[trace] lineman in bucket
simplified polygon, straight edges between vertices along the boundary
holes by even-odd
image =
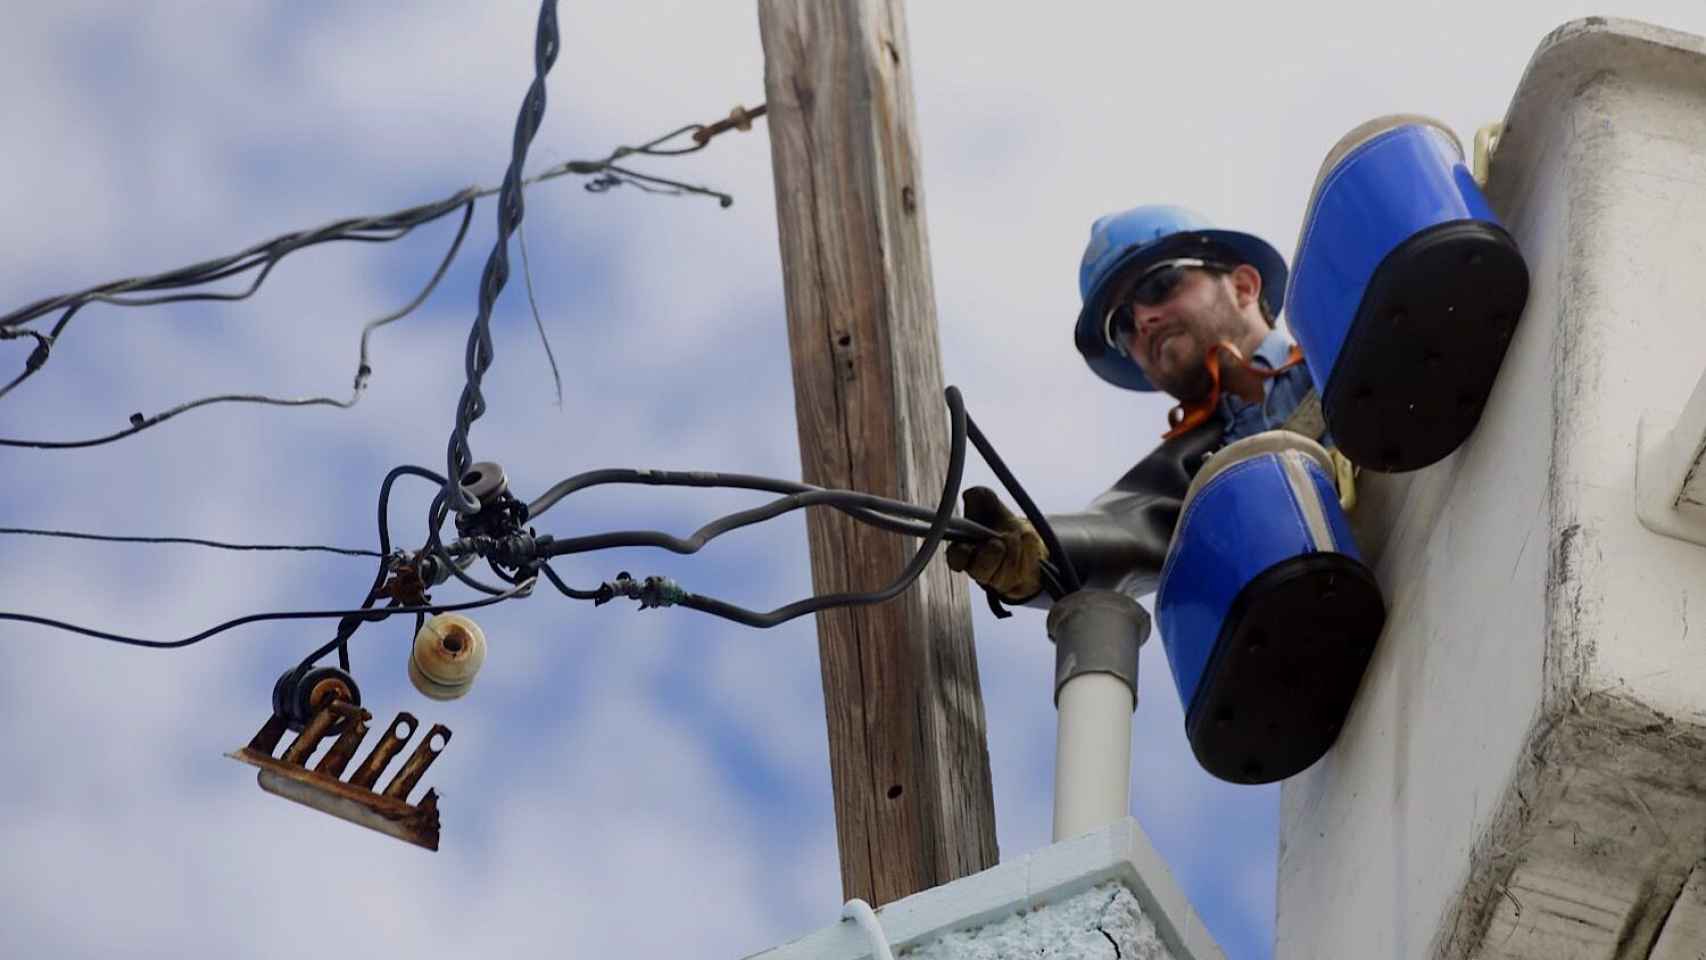
[[[1287,282],[1286,262],[1271,245],[1250,234],[1213,228],[1203,217],[1181,207],[1149,205],[1104,216],[1095,222],[1078,273],[1083,305],[1076,322],[1075,345],[1093,372],[1116,387],[1143,392],[1164,391],[1177,401],[1159,445],[1084,512],[1048,517],[1085,585],[1140,596],[1155,589],[1190,481],[1211,455],[1238,440],[1281,428],[1326,443],[1319,402],[1299,348],[1275,326]],[[983,543],[950,545],[946,561],[1007,603],[1039,601],[1046,549],[1030,522],[1010,511],[988,487],[973,487],[964,493],[965,515],[1001,534]],[[1331,450],[1341,501],[1347,510],[1354,500],[1351,464]]]
[[[1287,281],[1287,266],[1272,246],[1249,234],[1220,230],[1180,207],[1146,206],[1104,217],[1094,223],[1079,274],[1084,305],[1076,322],[1075,344],[1095,374],[1120,388],[1165,391],[1177,401],[1159,446],[1081,513],[1048,517],[1085,588],[1113,590],[1135,597],[1152,591],[1167,659],[1184,708],[1186,737],[1204,770],[1235,783],[1266,783],[1289,776],[1314,763],[1335,741],[1385,619],[1378,584],[1360,561],[1342,509],[1353,496],[1351,464],[1321,445],[1324,419],[1301,350],[1274,326]],[[965,515],[999,533],[980,544],[953,544],[946,555],[951,568],[967,572],[995,598],[1014,604],[1046,603],[1041,566],[1048,554],[1036,530],[984,487],[964,492]]]

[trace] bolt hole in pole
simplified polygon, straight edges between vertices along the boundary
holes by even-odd
[[[886,796],[891,800],[898,799],[903,793],[903,787],[898,784],[889,786]]]

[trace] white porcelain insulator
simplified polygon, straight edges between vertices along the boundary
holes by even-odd
[[[486,653],[486,640],[483,632],[475,622],[461,614],[443,613],[431,617],[417,633],[408,663],[408,673],[411,681],[421,693],[434,700],[449,700],[461,697],[469,690],[485,659]]]

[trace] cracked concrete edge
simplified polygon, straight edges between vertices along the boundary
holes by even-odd
[[[895,951],[919,947],[952,933],[975,929],[1059,903],[1111,880],[1130,893],[1140,912],[1154,924],[1159,937],[1176,960],[1226,960],[1224,955],[1136,821],[1128,817],[1088,834],[1057,843],[973,875],[910,896],[878,908],[877,916]],[[863,935],[850,923],[833,923],[797,940],[750,956],[745,960],[856,960],[869,954]],[[837,915],[834,907],[825,907],[826,920]]]
[[[1115,960],[1123,960],[1122,952],[1116,939],[1106,928],[1107,915],[1119,898],[1120,888],[1116,887],[1110,894],[1107,901],[1103,906],[1102,910],[1095,923],[1095,929],[1105,938],[1115,951]]]
[[[1691,873],[1706,859],[1706,727],[1677,721],[1625,697],[1596,692],[1579,698],[1560,711],[1543,716],[1532,726],[1519,766],[1493,820],[1476,845],[1469,863],[1475,865],[1440,929],[1429,955],[1436,960],[1468,960],[1482,956],[1497,922],[1507,930],[1498,957],[1553,957],[1550,953],[1525,953],[1520,942],[1510,946],[1511,914],[1520,917],[1522,906],[1511,906],[1510,886],[1518,870],[1556,865],[1623,879],[1630,892],[1608,960],[1644,960],[1649,957]],[[1582,834],[1584,809],[1602,829]]]

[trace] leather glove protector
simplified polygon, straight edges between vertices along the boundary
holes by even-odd
[[[963,492],[964,517],[996,531],[997,536],[978,544],[952,543],[946,548],[946,560],[951,570],[967,573],[979,584],[1012,603],[1021,603],[1042,591],[1041,563],[1048,558],[1047,549],[1032,524],[1022,516],[1015,515],[990,488],[977,486]]]

